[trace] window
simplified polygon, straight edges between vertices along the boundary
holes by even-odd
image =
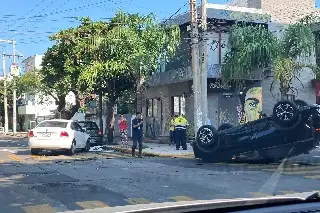
[[[152,99],[148,99],[150,100],[147,100],[147,117],[152,117]]]
[[[153,110],[153,117],[157,117],[158,111],[158,100],[157,99],[153,99],[153,106],[152,104]]]
[[[81,131],[82,130],[81,126],[77,123],[76,122],[72,122],[71,125],[71,129],[77,131]]]
[[[40,123],[39,124],[37,127],[55,127],[62,128],[66,128],[68,124],[68,122],[56,121],[44,121]]]
[[[185,105],[186,105],[185,101],[185,97],[180,97],[180,113],[184,115],[185,115]]]
[[[77,131],[81,131],[82,129],[80,125],[78,123],[74,122],[76,132]]]
[[[186,104],[185,101],[185,97],[181,96],[174,96],[176,97],[172,97],[172,99],[171,110],[172,114],[176,114],[176,113],[185,115],[185,108]]]
[[[78,123],[82,128],[91,129],[99,129],[96,123],[94,122],[78,122]]]
[[[179,113],[180,113],[180,98],[178,97],[173,97],[173,112],[174,114]]]
[[[157,117],[158,113],[158,107],[159,99],[153,98],[155,99],[147,99],[147,117]]]
[[[72,130],[76,130],[75,123],[73,121],[70,126],[70,127]]]

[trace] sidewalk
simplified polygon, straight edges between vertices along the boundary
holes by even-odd
[[[0,133],[0,139],[3,140],[12,140],[26,138],[28,137],[28,133],[26,132],[17,132],[16,135],[12,135],[14,134],[11,132],[10,132],[6,134],[2,133]]]
[[[188,148],[187,150],[176,150],[176,149],[175,145],[162,144],[154,143],[143,143],[144,147],[142,151],[142,155],[146,156],[155,157],[157,156],[162,157],[181,157],[194,158],[193,147],[189,144],[187,144]],[[106,148],[110,150],[118,151],[124,153],[131,154],[132,152],[131,148],[132,144],[132,141],[129,141],[129,147],[127,148],[123,148],[121,147],[121,142],[118,142],[120,145],[108,145]]]

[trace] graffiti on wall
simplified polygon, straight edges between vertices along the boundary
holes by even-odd
[[[229,109],[220,109],[219,118],[219,123],[222,124],[227,123],[231,123],[231,122],[230,118],[232,117],[231,113],[227,110]]]
[[[238,123],[241,123],[242,118],[244,117],[243,108],[240,100],[239,99],[239,103],[236,108],[237,112]]]
[[[262,111],[262,89],[261,85],[253,85],[245,90],[241,96],[241,100],[242,110],[240,123],[245,123],[259,119],[261,111]]]

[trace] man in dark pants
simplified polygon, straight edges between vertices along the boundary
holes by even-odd
[[[174,122],[175,128],[175,135],[176,141],[175,139],[176,145],[176,150],[179,150],[181,145],[184,150],[187,150],[186,139],[186,128],[188,125],[188,121],[182,116],[184,115],[179,115],[179,116],[175,118]]]
[[[135,154],[135,148],[136,150],[138,143],[139,145],[139,153],[138,157],[141,157],[142,152],[143,140],[143,120],[139,111],[138,113],[137,111],[136,116],[132,121],[132,138],[133,142],[132,151],[132,155],[134,158]]]

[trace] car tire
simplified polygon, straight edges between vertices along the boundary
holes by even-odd
[[[203,125],[205,126],[201,126],[198,131],[197,134],[196,142],[200,150],[210,151],[214,149],[218,144],[218,136],[217,131],[214,126],[208,125]]]
[[[89,138],[86,142],[86,144],[85,148],[82,149],[83,152],[89,152],[89,151],[91,147]]]
[[[76,142],[74,139],[70,148],[67,152],[67,155],[72,156],[75,154],[76,147],[75,149]]]
[[[40,149],[36,149],[32,148],[31,151],[31,155],[40,155],[38,154],[42,151]]]
[[[310,105],[305,101],[298,99],[293,101],[297,106],[298,108]]]
[[[222,131],[226,129],[233,128],[234,126],[234,125],[229,123],[225,123],[221,125],[220,125],[218,129],[218,131]]]
[[[291,125],[297,120],[298,116],[298,107],[294,102],[287,100],[283,100],[278,102],[274,105],[273,112],[273,117],[274,121],[280,125],[282,125],[286,126]]]

